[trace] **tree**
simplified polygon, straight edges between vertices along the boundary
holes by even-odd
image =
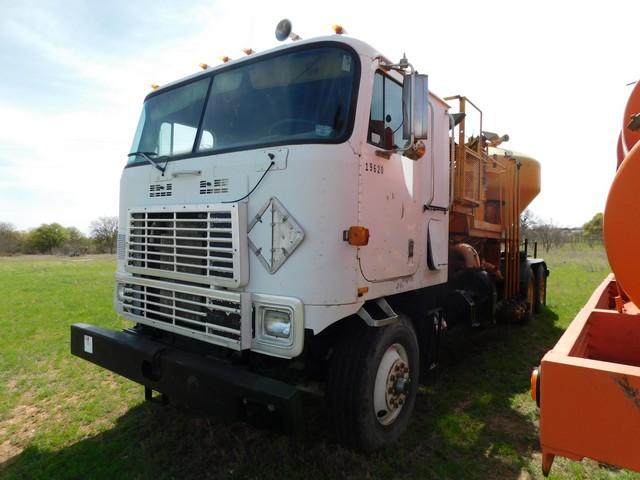
[[[15,229],[12,224],[4,222],[0,222],[0,255],[11,255],[20,252],[23,248],[23,234]]]
[[[66,255],[74,256],[86,254],[89,249],[89,239],[76,228],[74,227],[68,227],[67,230],[68,237],[61,247],[62,252]]]
[[[541,221],[535,225],[534,230],[536,240],[540,242],[545,252],[548,252],[552,246],[556,246],[563,243],[562,229],[555,225],[551,219],[547,221]]]
[[[589,245],[593,245],[594,241],[599,241],[602,239],[603,213],[596,213],[591,219],[583,225],[583,235],[588,241]]]
[[[520,232],[522,238],[526,238],[531,232],[531,231],[539,220],[531,210],[525,209],[522,213],[520,217]]]
[[[569,238],[564,229],[554,224],[553,219],[545,219],[538,217],[529,210],[525,210],[521,215],[520,222],[521,233],[522,237],[539,243],[547,253],[553,246],[557,246],[566,242]]]
[[[39,253],[51,253],[56,248],[60,247],[69,237],[69,233],[64,227],[57,223],[50,224],[44,224],[29,233],[28,243]]]
[[[97,246],[102,251],[107,251],[112,254],[115,253],[118,229],[118,217],[106,217],[101,217],[91,223],[91,235]]]

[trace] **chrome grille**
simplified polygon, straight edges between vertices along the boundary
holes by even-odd
[[[127,270],[136,273],[151,273],[155,276],[192,281],[230,287],[238,287],[245,284],[248,274],[244,257],[246,253],[246,215],[241,215],[237,204],[185,207],[176,210],[156,209],[130,210],[129,215],[129,228],[127,242]]]
[[[243,306],[241,293],[213,290],[145,279],[128,279],[122,286],[122,313],[139,321],[159,328],[193,336],[202,340],[240,350],[243,344],[242,315]]]

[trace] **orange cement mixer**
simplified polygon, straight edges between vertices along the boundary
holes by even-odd
[[[610,190],[604,214],[604,242],[613,273],[600,285],[557,343],[543,358],[539,367],[534,370],[531,379],[532,396],[540,408],[540,438],[543,474],[548,475],[555,455],[577,460],[587,457],[609,464],[640,471],[640,309],[640,193],[640,82],[631,93],[624,115],[624,122],[617,149],[618,169]]]

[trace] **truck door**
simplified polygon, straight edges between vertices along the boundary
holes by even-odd
[[[422,209],[427,197],[431,197],[432,182],[424,182],[423,174],[432,170],[428,162],[432,161],[431,156],[427,155],[418,161],[414,161],[398,153],[382,153],[385,131],[388,137],[392,131],[395,148],[403,148],[407,142],[402,137],[402,87],[400,82],[380,70],[374,75],[372,101],[367,138],[363,145],[360,168],[359,224],[368,228],[370,232],[369,244],[359,249],[358,255],[362,274],[368,281],[380,281],[412,275],[417,271],[420,261],[425,255],[426,228]]]

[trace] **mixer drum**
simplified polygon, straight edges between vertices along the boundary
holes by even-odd
[[[640,191],[640,143],[636,143],[620,165],[610,189],[605,209],[603,228],[605,246],[611,268],[623,290],[636,305],[640,305]]]
[[[520,211],[517,213],[522,213],[539,193],[541,183],[540,164],[537,160],[522,153],[505,150],[500,148],[490,147],[488,150],[489,155],[504,164],[506,158],[516,159],[520,162],[519,185],[520,198],[519,203]],[[502,199],[501,189],[503,186],[504,176],[490,171],[486,179],[487,184],[486,195],[487,200],[492,201],[498,201]]]

